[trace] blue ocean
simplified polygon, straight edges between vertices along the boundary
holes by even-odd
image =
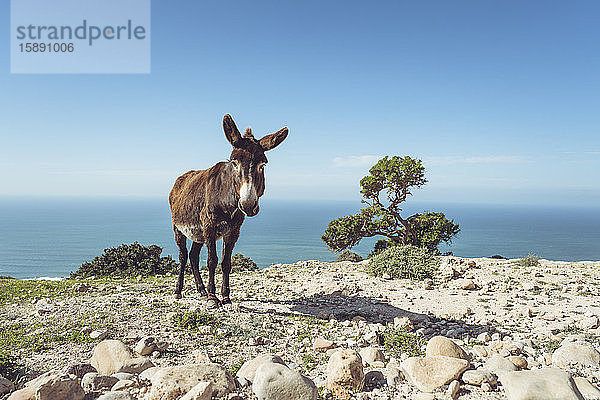
[[[178,252],[173,239],[167,199],[0,198],[0,275],[8,275],[16,278],[59,277],[67,276],[84,262],[92,259],[106,248],[136,241],[146,245],[157,244],[163,248],[163,255],[172,255],[176,260]],[[450,246],[443,246],[440,250],[466,257],[480,257],[498,254],[511,258],[522,257],[531,253],[547,259],[568,261],[585,260],[600,260],[600,208],[580,208],[525,206],[411,203],[405,208],[406,215],[419,211],[442,211],[461,226],[461,232]],[[328,250],[320,238],[329,221],[335,218],[356,212],[361,206],[360,202],[303,202],[263,200],[259,216],[246,219],[234,252],[240,252],[250,257],[262,268],[275,263],[290,263],[302,260],[333,260],[337,256]],[[370,252],[376,239],[364,239],[354,250],[364,256]],[[202,262],[206,263],[206,248],[201,255]]]

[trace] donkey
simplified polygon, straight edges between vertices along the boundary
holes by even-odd
[[[265,152],[279,145],[288,136],[288,127],[284,128],[259,140],[255,139],[249,127],[242,137],[231,116],[227,113],[223,119],[223,127],[226,138],[233,147],[229,161],[220,162],[205,170],[192,170],[177,178],[169,197],[175,240],[179,248],[180,269],[175,291],[176,298],[181,298],[185,268],[188,257],[186,237],[193,241],[189,256],[196,287],[199,293],[217,306],[231,303],[229,283],[232,251],[240,233],[245,216],[252,217],[259,213],[259,198],[263,195],[265,188],[264,166],[268,163]],[[222,302],[215,296],[215,271],[217,264],[216,241],[223,238],[222,267]],[[208,250],[208,285],[205,289],[199,270],[199,254],[204,243]]]

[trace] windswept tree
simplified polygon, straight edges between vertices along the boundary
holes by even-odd
[[[331,250],[336,252],[353,247],[366,237],[382,236],[387,238],[385,242],[379,241],[376,247],[376,251],[391,244],[412,245],[425,248],[432,252],[437,252],[438,245],[442,242],[451,243],[451,239],[460,231],[459,225],[449,220],[440,212],[426,212],[405,217],[401,215],[401,203],[405,202],[413,189],[422,187],[427,182],[422,162],[407,156],[403,157],[395,156],[390,158],[386,156],[380,160],[369,170],[369,175],[360,180],[362,200],[366,205],[359,213],[339,218],[330,222],[322,238]]]

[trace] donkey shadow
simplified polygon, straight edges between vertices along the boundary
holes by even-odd
[[[416,329],[424,328],[423,336],[428,338],[438,335],[448,325],[459,324],[461,329],[456,329],[450,333],[446,332],[446,336],[459,339],[468,334],[471,338],[483,332],[494,332],[495,328],[489,325],[472,324],[461,320],[446,318],[441,318],[431,315],[409,311],[392,305],[378,299],[358,295],[346,296],[337,291],[329,294],[319,293],[308,297],[304,297],[287,300],[267,300],[263,302],[286,306],[292,314],[301,315],[322,319],[328,319],[333,318],[339,321],[352,320],[358,317],[369,323],[393,324],[396,317],[407,317]]]

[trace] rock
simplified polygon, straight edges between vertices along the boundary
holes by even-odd
[[[318,337],[314,340],[313,345],[313,350],[323,352],[333,348],[334,346],[334,342],[323,338],[322,337]]]
[[[458,279],[453,282],[453,287],[464,290],[471,290],[475,289],[475,285],[473,281],[470,279]]]
[[[119,380],[112,386],[111,391],[115,392],[127,389],[136,385],[135,381],[131,380],[125,380]]]
[[[138,341],[134,348],[134,351],[140,355],[143,356],[149,355],[153,353],[156,349],[156,347],[155,338],[151,336],[146,336]]]
[[[518,367],[513,363],[509,360],[497,354],[492,355],[484,364],[483,369],[492,373],[497,376],[501,376],[501,374],[508,372],[517,371]]]
[[[98,397],[96,400],[131,400],[134,398],[133,397],[129,392],[125,391],[111,391],[109,392],[104,394]]]
[[[522,369],[526,369],[528,365],[527,361],[524,357],[518,356],[509,356],[506,358],[518,367],[516,368]]]
[[[436,396],[430,393],[423,393],[421,392],[414,395],[414,400],[435,400],[436,398]]]
[[[574,377],[573,379],[576,386],[579,391],[583,397],[587,400],[600,400],[600,391],[591,383],[586,378],[580,377]]]
[[[583,342],[572,342],[568,343],[565,343],[552,353],[552,365],[565,368],[572,364],[584,366],[596,367],[600,366],[600,353],[593,348],[590,344]]]
[[[327,376],[326,385],[332,392],[341,394],[356,390],[360,391],[364,386],[364,376],[362,360],[360,356],[356,351],[349,349],[337,350],[331,357],[327,366]]]
[[[475,354],[480,357],[487,357],[488,355],[488,353],[485,347],[481,345],[474,345],[472,349],[474,354]]]
[[[201,349],[198,350],[194,352],[194,357],[195,363],[201,364],[206,363],[213,363],[213,361],[209,355],[205,350]]]
[[[434,356],[430,357],[411,357],[403,361],[401,365],[402,371],[409,382],[415,386],[420,390],[426,392],[432,392],[436,389],[453,381],[458,379],[461,375],[469,366],[469,362],[463,359],[444,356]]]
[[[90,338],[93,339],[101,340],[105,339],[108,335],[108,332],[106,331],[99,330],[95,330],[90,333]]]
[[[213,390],[210,382],[201,382],[196,385],[182,397],[178,400],[211,400]]]
[[[267,362],[261,364],[257,369],[254,380],[252,384],[252,389],[258,398],[258,400],[286,400],[290,399],[305,400],[316,400],[317,396],[317,390],[315,384],[308,378],[295,371],[290,369],[286,366],[278,363]]]
[[[577,388],[570,374],[557,368],[543,368],[545,369],[507,372],[499,378],[505,390],[507,398],[511,400],[584,400]]]
[[[454,400],[458,397],[458,393],[460,389],[460,384],[456,379],[449,384],[446,394],[446,398]]]
[[[203,364],[193,364],[159,368],[151,378],[152,388],[147,400],[172,400],[177,399],[188,392],[196,385],[200,382],[210,382],[212,389],[211,395],[223,396],[235,389],[235,382],[229,371],[220,365],[215,363],[207,363]]]
[[[600,325],[600,321],[597,316],[591,316],[583,319],[577,322],[577,327],[584,330],[597,329]]]
[[[276,355],[270,354],[263,354],[245,362],[240,368],[236,374],[237,377],[246,379],[248,382],[253,383],[256,371],[260,365],[267,362],[276,363],[283,365],[285,365],[284,361],[280,357]]]
[[[9,396],[7,400],[55,400],[59,399],[64,400],[82,400],[85,395],[84,391],[79,384],[77,379],[73,379],[68,375],[53,372],[49,372],[27,383],[25,388],[14,392]]]
[[[135,379],[135,375],[130,373],[121,372],[110,375],[120,380],[133,380]]]
[[[14,390],[14,383],[0,375],[0,396],[1,396]]]
[[[385,361],[385,357],[381,350],[373,347],[368,347],[361,349],[359,353],[364,364],[373,365],[377,361]]]
[[[145,370],[141,373],[138,375],[139,380],[144,381],[150,382],[155,373],[157,373],[160,369],[160,367],[152,367]]]
[[[476,341],[479,343],[487,343],[491,341],[492,339],[489,333],[485,332],[483,332],[477,336]]]
[[[384,372],[388,386],[392,387],[397,385],[399,383],[405,378],[399,368],[393,367],[388,367]]]
[[[430,339],[427,344],[426,351],[426,357],[439,356],[453,357],[466,360],[470,360],[469,355],[458,345],[451,340],[443,336],[435,336]]]
[[[81,381],[81,385],[85,392],[88,393],[112,388],[119,380],[115,377],[111,376],[101,375],[95,372],[91,372],[84,375]]]
[[[131,351],[125,344],[117,340],[105,340],[96,345],[89,363],[102,375],[110,375],[119,372],[140,373],[146,369],[154,366],[151,361],[143,357],[133,358]]]
[[[64,373],[70,375],[74,375],[78,377],[79,378],[83,378],[84,375],[90,372],[97,372],[97,371],[91,364],[87,363],[75,363],[77,364],[72,364],[65,368]]]
[[[494,387],[497,383],[495,375],[487,371],[479,370],[466,370],[462,375],[461,379],[464,383],[477,386],[481,386],[483,383],[487,383]]]
[[[414,327],[410,319],[406,316],[402,317],[399,316],[394,318],[394,328],[397,329],[402,329],[408,331],[414,331]]]

